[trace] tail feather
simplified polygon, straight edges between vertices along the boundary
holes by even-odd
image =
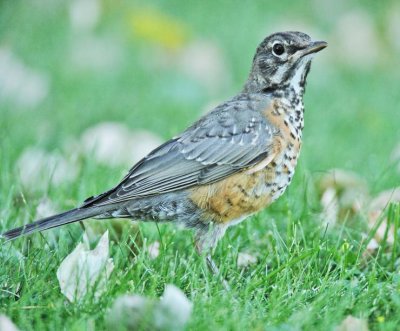
[[[101,211],[97,208],[78,208],[42,219],[30,224],[25,225],[8,231],[0,235],[0,239],[2,237],[8,240],[12,240],[24,235],[30,234],[36,232],[45,230],[67,224],[82,220],[88,218],[101,214]]]

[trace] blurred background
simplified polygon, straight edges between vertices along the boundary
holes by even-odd
[[[164,140],[179,133],[201,115],[240,90],[248,74],[255,49],[263,37],[280,30],[300,30],[329,43],[329,47],[316,56],[309,78],[305,99],[306,113],[303,149],[299,168],[315,176],[335,167],[354,171],[366,179],[372,193],[398,185],[399,179],[400,138],[399,119],[400,91],[400,3],[396,0],[381,2],[374,1],[316,0],[307,2],[279,1],[226,1],[200,2],[176,0],[168,1],[139,1],[77,0],[67,1],[37,0],[33,1],[0,1],[0,127],[1,205],[12,200],[10,196],[20,192],[38,199],[50,192],[71,196],[71,201],[60,198],[63,207],[71,207],[87,196],[97,193],[115,184],[137,160]],[[295,182],[304,185],[299,174]],[[3,220],[10,213],[2,209]]]
[[[330,45],[314,58],[305,96],[305,125],[302,152],[293,182],[283,197],[269,208],[230,230],[218,246],[215,257],[228,272],[238,296],[215,295],[220,289],[202,278],[201,264],[193,249],[191,234],[173,227],[142,223],[137,226],[120,222],[85,222],[86,233],[94,242],[109,226],[115,268],[102,304],[68,306],[59,292],[55,270],[83,236],[80,223],[0,247],[0,308],[23,329],[97,329],[102,329],[105,310],[116,295],[130,292],[159,297],[166,282],[185,290],[195,305],[191,329],[216,329],[219,324],[230,330],[284,323],[282,329],[298,328],[311,329],[327,315],[320,329],[325,331],[349,313],[382,323],[386,317],[395,330],[398,324],[398,247],[399,223],[390,212],[382,214],[391,199],[400,201],[400,69],[400,2],[395,0],[219,1],[150,0],[146,1],[96,0],[0,0],[0,232],[76,206],[86,198],[114,186],[134,163],[159,144],[182,131],[203,114],[240,91],[247,77],[256,47],[268,34],[283,30],[301,30],[317,40],[326,40]],[[329,241],[324,241],[328,223],[334,230]],[[376,255],[393,246],[393,255]],[[358,249],[369,262],[364,265]],[[309,252],[318,252],[318,257],[311,258]],[[368,245],[361,245],[367,237]]]

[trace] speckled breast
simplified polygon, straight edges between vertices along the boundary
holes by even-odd
[[[301,144],[301,134],[303,126],[303,110],[289,107],[282,102],[277,101],[265,111],[265,115],[269,121],[277,129],[274,138],[275,154],[272,160],[264,167],[240,172],[222,181],[193,189],[190,194],[191,201],[203,211],[204,218],[220,223],[230,223],[258,211],[267,206],[283,194],[292,179],[300,150]],[[302,108],[302,102],[297,105]]]
[[[268,173],[265,182],[266,192],[270,197],[270,202],[274,201],[282,195],[287,187],[291,182],[293,177],[300,149],[300,143],[298,144],[289,144],[286,149],[284,149],[280,155],[266,167],[265,172]]]
[[[302,132],[304,125],[304,106],[301,98],[282,98],[275,101],[272,107],[265,110],[264,114],[270,122],[279,130],[274,143],[278,148],[278,152],[274,159],[267,166],[265,171],[275,175],[267,177],[271,180],[267,179],[265,184],[269,189],[269,193],[271,197],[271,202],[280,197],[292,180],[297,162],[300,153],[302,138]]]

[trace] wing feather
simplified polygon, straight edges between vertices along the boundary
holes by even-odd
[[[273,137],[275,129],[262,114],[262,110],[271,105],[271,101],[267,97],[251,99],[248,95],[236,98],[218,107],[202,118],[178,137],[167,142],[152,152],[132,168],[128,174],[118,186],[102,195],[89,200],[85,203],[99,205],[108,204],[185,189],[195,185],[212,183],[223,179],[230,175],[254,165],[267,158],[273,151]]]

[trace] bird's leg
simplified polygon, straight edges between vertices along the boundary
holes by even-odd
[[[226,227],[211,225],[207,230],[203,229],[197,231],[196,236],[196,241],[195,246],[197,251],[200,255],[204,255],[205,252],[209,252],[205,256],[207,266],[213,275],[221,279],[223,285],[226,290],[230,290],[229,284],[227,282],[221,275],[219,269],[212,258],[212,253],[215,248],[217,244],[219,239],[225,234]]]
[[[225,290],[229,291],[230,289],[230,287],[227,281],[220,273],[219,269],[213,260],[211,255],[210,253],[206,255],[206,261],[209,268],[213,275],[219,278],[221,278],[220,279]]]
[[[220,272],[219,269],[215,263],[212,258],[211,253],[210,253],[206,255],[206,262],[211,272],[215,275],[219,275]]]

